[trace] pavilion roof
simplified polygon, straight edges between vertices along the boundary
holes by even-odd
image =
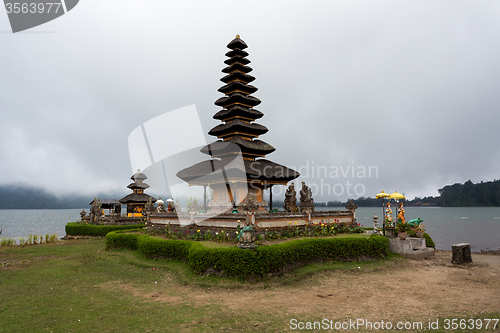
[[[157,201],[158,200],[148,194],[142,193],[133,193],[126,196],[119,200],[119,202],[123,204],[138,203],[146,203],[149,201],[150,197],[153,203]]]
[[[246,178],[237,179],[243,182],[247,181],[257,180],[263,183],[286,183],[298,177],[300,174],[294,170],[279,164],[265,159],[261,159],[253,161],[248,160],[244,160],[242,165],[232,165],[229,168],[225,167],[234,161],[227,159],[225,160],[209,160],[198,163],[177,173],[178,177],[190,184],[197,185],[197,179],[203,178],[202,183],[216,183],[224,180],[223,170],[231,176],[231,169],[238,169],[241,173],[237,173],[238,177],[242,174],[241,171],[245,172]]]

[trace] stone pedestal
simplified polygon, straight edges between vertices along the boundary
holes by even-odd
[[[420,260],[427,259],[431,258],[435,256],[435,252],[434,248],[426,248],[426,242],[424,238],[416,238],[410,237],[405,240],[401,240],[397,238],[393,238],[389,239],[390,247],[390,251],[393,252],[398,253],[407,258],[415,260]]]
[[[452,245],[452,259],[451,263],[456,264],[472,263],[470,244],[468,243],[460,243],[462,244],[458,244]]]
[[[396,238],[395,232],[394,229],[395,229],[394,227],[390,227],[386,226],[385,229],[385,234],[386,232],[385,236],[389,238]]]

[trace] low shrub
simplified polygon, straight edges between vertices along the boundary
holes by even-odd
[[[172,240],[153,236],[149,236],[141,238],[138,242],[138,249],[142,254],[148,258],[166,258],[180,260],[188,260],[189,249],[192,245],[193,241]]]
[[[146,235],[138,233],[130,233],[131,230],[125,230],[119,231],[109,232],[106,236],[106,249],[117,248],[126,248],[134,250],[138,250],[138,239],[142,237],[147,237]],[[138,231],[141,230],[142,232],[142,227],[141,229],[137,229]],[[130,231],[127,233],[124,231]]]
[[[435,244],[430,236],[426,233],[424,233],[424,237],[426,240],[426,247],[430,247],[435,248]]]
[[[86,224],[79,222],[69,222],[65,227],[66,234],[75,236],[78,235],[103,236],[112,231],[123,230],[135,229],[145,227],[141,224],[137,225],[98,225]]]
[[[349,258],[357,259],[361,256],[380,258],[389,254],[389,242],[387,238],[382,236],[372,236],[368,238],[306,238],[273,245],[261,246],[251,250],[244,250],[237,247],[217,248],[208,248],[195,241],[173,240],[139,234],[131,234],[123,231],[109,232],[106,236],[106,248],[125,248],[136,249],[148,258],[168,258],[178,260],[187,261],[195,273],[202,274],[211,269],[218,271],[230,276],[236,276],[263,275],[268,273],[282,271],[288,265],[299,265],[320,260],[339,260]]]

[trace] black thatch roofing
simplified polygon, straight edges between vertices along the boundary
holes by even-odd
[[[127,188],[132,189],[146,189],[150,187],[148,184],[144,183],[139,183],[135,182],[128,185]]]
[[[253,137],[261,135],[269,131],[265,126],[255,123],[247,123],[239,119],[235,119],[229,123],[221,124],[215,127],[209,131],[209,135],[217,136],[221,137],[226,136],[230,133],[238,132],[248,134],[248,136]]]
[[[244,170],[247,180],[258,180],[271,183],[276,182],[280,182],[285,183],[298,177],[300,174],[294,170],[268,160],[261,159],[254,161],[243,160],[243,165],[235,163],[231,160],[210,160],[201,162],[182,170],[177,173],[177,177],[189,183],[195,182],[201,177],[203,177],[203,181],[207,183],[221,181],[225,178],[229,180],[235,180],[231,176],[239,177]],[[223,170],[227,174],[223,175]],[[236,179],[242,181],[246,179]],[[240,172],[233,172],[235,170]]]
[[[253,107],[258,105],[262,102],[257,98],[249,95],[244,95],[240,93],[233,93],[233,94],[219,98],[214,104],[223,107],[238,103],[239,103]]]
[[[133,193],[126,196],[119,200],[119,202],[123,204],[136,203],[146,203],[149,201],[150,197],[153,203],[157,201],[158,200],[148,194],[140,193]]]
[[[226,141],[219,140],[212,143],[204,147],[200,151],[203,153],[213,156],[219,156],[241,151],[242,154],[251,154],[260,156],[272,153],[276,149],[267,143],[258,139],[250,141],[242,139],[241,137],[235,136],[230,139]]]
[[[242,72],[237,71],[227,75],[219,80],[227,84],[233,81],[237,81],[237,80],[241,81],[245,83],[249,83],[255,80],[255,77],[252,76],[247,74],[242,73]]]
[[[240,116],[240,117],[252,119],[254,120],[263,117],[263,113],[255,109],[239,105],[235,105],[225,109],[224,109],[216,113],[213,117],[214,119],[218,119],[223,121]]]
[[[225,55],[228,57],[237,57],[235,56],[245,57],[249,55],[246,51],[239,49],[234,49],[230,51],[228,51]]]
[[[251,61],[247,59],[243,56],[237,55],[235,55],[224,61],[225,64],[230,65],[234,64],[235,63],[239,63],[245,65],[249,64]]]
[[[117,199],[99,199],[101,205],[111,205],[120,204],[120,201]],[[94,203],[95,199],[93,201],[88,205],[92,205]]]
[[[242,50],[248,47],[246,43],[237,36],[237,37],[230,42],[227,46],[228,48],[233,49],[238,49]]]
[[[242,83],[243,82],[236,81],[235,82],[231,82],[230,84],[225,85],[218,89],[218,91],[225,94],[229,94],[233,92],[242,92],[247,94],[251,94],[257,91],[259,89],[254,86]]]
[[[138,181],[142,181],[146,179],[147,179],[147,177],[144,173],[140,172],[138,172],[133,175],[132,175],[130,179],[137,182]]]
[[[221,71],[224,73],[231,73],[237,71],[243,72],[244,73],[248,73],[252,71],[252,68],[248,66],[243,65],[237,62],[225,68]]]

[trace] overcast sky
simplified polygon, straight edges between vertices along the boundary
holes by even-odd
[[[195,104],[205,133],[220,123],[211,117],[221,109],[213,104],[222,94],[218,93],[228,43],[238,34],[247,44],[257,91],[254,95],[263,102],[256,108],[266,115],[257,121],[270,129],[261,139],[277,148],[267,159],[294,167],[304,175],[301,179],[314,187],[316,201],[344,200],[348,197],[373,196],[380,191],[405,193],[407,197],[437,195],[437,189],[457,182],[499,179],[500,153],[500,112],[500,2],[496,1],[252,1],[178,1],[82,0],[73,10],[58,19],[24,32],[12,34],[5,10],[0,10],[0,107],[2,118],[0,125],[0,184],[20,182],[44,187],[57,194],[125,191],[132,173],[127,143],[128,136],[135,128],[150,119],[169,111]],[[323,168],[321,178],[311,176],[318,166]],[[206,135],[207,143],[215,139]]]

